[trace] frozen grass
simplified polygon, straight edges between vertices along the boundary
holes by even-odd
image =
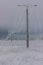
[[[29,44],[30,45],[28,49],[26,47],[26,41],[24,40],[17,40],[10,42],[12,41],[3,41],[5,40],[1,41],[0,39],[0,65],[43,65],[43,40],[31,40]]]

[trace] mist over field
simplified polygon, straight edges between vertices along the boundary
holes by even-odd
[[[29,19],[28,17],[29,21],[29,32],[32,34],[40,34],[41,33],[42,35],[43,31],[43,6],[42,8],[43,4],[43,0],[21,0],[23,1],[19,0],[15,1],[17,0],[0,0],[0,28],[3,29],[8,29],[9,32],[9,30],[14,32],[15,33],[26,33],[26,8],[24,7],[19,7],[16,5],[21,4],[28,4],[29,6],[32,5],[36,4],[39,6],[35,7],[29,7]]]

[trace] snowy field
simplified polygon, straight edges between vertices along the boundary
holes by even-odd
[[[0,40],[0,65],[43,65],[43,40],[31,40],[29,43],[30,47],[29,45],[29,48],[26,48],[26,41],[24,40],[17,40],[10,42],[12,41],[8,41]]]

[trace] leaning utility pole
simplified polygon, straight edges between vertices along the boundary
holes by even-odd
[[[26,26],[27,32],[27,37],[26,35],[27,39],[26,37],[27,43],[27,49],[29,46],[29,29],[28,31],[29,26],[28,28],[29,23],[27,22],[29,22],[28,17],[28,10],[29,6],[27,5],[16,5],[20,7],[21,6],[27,7],[26,8],[26,20],[27,26],[26,24],[27,28]],[[29,5],[32,6],[38,6],[36,5]]]

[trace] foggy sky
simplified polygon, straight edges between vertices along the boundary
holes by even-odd
[[[38,4],[38,7],[29,7],[29,26],[32,32],[32,30],[36,30],[35,31],[37,30],[40,29],[40,32],[43,28],[43,0],[0,0],[0,28],[8,28],[6,29],[11,28],[12,28],[16,29],[16,31],[21,31],[25,30],[26,29],[26,11],[25,13],[26,8],[24,7],[17,7],[18,4],[26,4],[31,5]],[[24,28],[25,28],[25,29],[24,29]],[[38,28],[38,29],[37,29],[37,28]]]

